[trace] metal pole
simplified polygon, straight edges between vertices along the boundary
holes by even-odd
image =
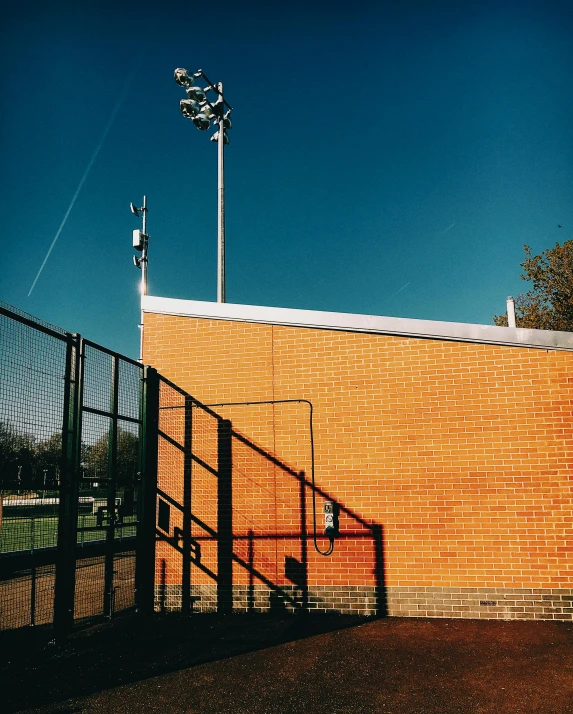
[[[143,241],[141,263],[141,278],[140,301],[142,304],[142,297],[147,294],[148,264],[148,248],[147,225],[147,196],[143,197],[142,217],[143,225],[142,224]],[[143,363],[143,342],[144,318],[142,306],[141,305],[140,316],[140,352],[139,361]]]
[[[218,273],[217,302],[222,303],[226,303],[225,270],[225,215],[224,192],[224,120],[222,114],[219,120],[218,151]],[[221,96],[223,96],[223,84],[219,82],[218,87]]]
[[[117,520],[116,515],[117,475],[118,412],[119,402],[119,360],[117,356],[112,356],[111,373],[110,408],[111,416],[109,420],[107,472],[107,496],[106,505],[108,517],[108,524],[105,535],[104,566],[104,593],[103,602],[104,616],[111,620],[113,616],[113,595],[115,570],[114,566],[115,556],[115,540]]]
[[[141,295],[147,295],[147,252],[148,248],[147,231],[147,197],[143,196],[142,218],[143,224],[142,228],[143,238],[142,263],[142,276]]]
[[[515,305],[514,298],[508,295],[506,305],[507,305],[507,309],[508,327],[516,328],[516,320]]]
[[[136,554],[135,593],[137,609],[143,613],[152,614],[154,610],[155,590],[155,554],[158,448],[159,404],[160,384],[157,371],[150,367],[144,367],[141,389],[140,414],[142,420],[139,459],[140,473],[139,490],[137,498]]]
[[[58,541],[57,545],[54,602],[54,629],[58,637],[65,637],[73,629],[75,593],[77,532],[78,524],[78,500],[80,468],[83,387],[84,345],[80,335],[70,335],[67,340],[64,403],[64,419],[62,429],[62,454],[59,496]]]

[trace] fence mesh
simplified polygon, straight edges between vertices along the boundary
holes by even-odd
[[[54,564],[49,565],[27,568],[4,574],[0,581],[0,630],[13,629],[26,626],[43,625],[51,623],[53,619],[55,568]]]
[[[76,563],[76,570],[74,620],[80,620],[104,615],[104,593],[105,571],[105,555],[82,558]]]
[[[20,318],[20,322],[24,321],[32,324],[32,326],[37,326],[41,329],[45,329],[54,334],[63,338],[68,337],[71,333],[58,326],[43,320],[17,307],[0,300],[0,311],[1,311],[11,317],[11,319]]]
[[[102,615],[113,617],[114,613],[134,606],[135,551],[124,552],[125,548],[134,548],[137,524],[137,494],[139,482],[140,460],[139,448],[141,425],[140,405],[141,366],[87,341],[84,351],[81,443],[81,470],[77,522],[78,559],[76,572],[75,615],[76,620]]]
[[[41,624],[51,621],[53,616],[54,575],[53,564],[37,567],[38,558],[46,560],[46,551],[54,551],[57,544],[61,454],[68,333],[19,311],[15,313],[33,325],[17,321],[6,313],[6,306],[0,303],[0,503],[0,569],[2,573],[0,584],[0,628],[5,629],[28,624]],[[21,554],[28,554],[31,567],[14,570],[14,563]]]
[[[115,612],[134,606],[137,520],[137,494],[141,479],[141,365],[0,302],[0,630],[53,623],[56,566],[62,560],[58,546],[59,533],[75,533],[77,545],[68,569],[73,567],[70,594],[75,621],[104,615],[111,618]],[[78,444],[78,453],[69,478],[74,480],[77,492],[71,510],[65,503],[63,438],[63,429],[72,429],[69,442]],[[78,387],[70,356],[81,349],[83,385],[78,402],[80,418],[72,425],[66,396],[71,386]],[[59,517],[65,520],[59,528]]]

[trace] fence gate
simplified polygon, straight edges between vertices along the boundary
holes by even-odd
[[[0,305],[2,376],[0,383],[0,631],[30,625],[52,625],[62,634],[93,618],[113,618],[114,614],[132,608],[149,611],[153,606],[153,580],[155,493],[157,380],[155,371],[103,347]]]
[[[78,347],[80,354],[78,386],[79,411],[75,459],[79,466],[75,492],[76,548],[74,607],[74,620],[96,616],[113,617],[114,613],[135,606],[135,570],[138,491],[141,483],[140,446],[142,422],[141,407],[141,365],[82,339]]]

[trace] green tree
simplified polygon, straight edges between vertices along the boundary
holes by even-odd
[[[138,436],[129,431],[118,427],[117,444],[116,479],[118,485],[125,486],[133,485],[138,466],[138,455],[139,443]],[[103,434],[91,447],[85,457],[84,462],[87,475],[93,479],[107,479],[108,466],[109,440],[108,434]]]
[[[525,259],[521,266],[525,272],[521,275],[522,280],[531,281],[533,285],[532,289],[519,295],[515,302],[517,327],[532,328],[565,331],[573,331],[573,240],[568,240],[561,245],[557,242],[554,248],[545,250],[540,255],[532,255],[531,248],[525,244]],[[494,323],[499,326],[507,326],[507,314],[494,316]]]
[[[30,486],[35,470],[35,440],[32,435],[20,432],[8,422],[0,421],[0,483],[5,488],[26,488]]]
[[[51,487],[57,485],[61,466],[62,452],[62,436],[61,432],[56,432],[47,439],[37,444],[35,451],[36,469],[39,475],[43,477],[45,471],[47,478],[47,484]]]

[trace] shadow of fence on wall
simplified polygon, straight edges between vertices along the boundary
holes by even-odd
[[[164,379],[160,391],[158,494],[156,540],[156,607],[162,611],[178,610],[186,614],[194,611],[243,612],[329,612],[383,616],[387,614],[382,525],[366,521],[331,494],[313,484],[304,474],[237,430],[225,419]],[[339,530],[332,555],[324,558],[317,550],[327,551],[328,542],[320,523],[314,524],[312,499],[320,505],[325,501],[334,502],[339,513]],[[316,508],[317,521],[323,509]]]

